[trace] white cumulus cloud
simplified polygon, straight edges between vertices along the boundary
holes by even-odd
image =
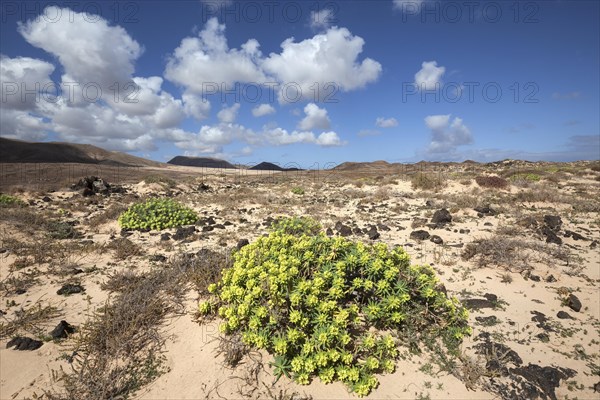
[[[259,49],[259,44],[255,39],[251,39],[242,45],[240,49],[229,49],[225,35],[225,25],[218,22],[217,18],[214,17],[208,20],[204,28],[197,37],[188,37],[183,39],[168,61],[164,75],[168,79],[195,93],[201,93],[208,90],[208,84],[224,85],[231,88],[237,82],[262,84],[268,80],[259,66],[262,54]]]
[[[121,26],[112,26],[104,19],[100,17],[96,18],[92,21],[83,13],[74,12],[70,9],[51,6],[45,9],[46,15],[63,15],[55,21],[45,18],[35,18],[23,23],[18,23],[18,32],[32,45],[42,49],[56,56],[64,68],[66,76],[81,85],[92,83],[98,84],[102,89],[108,92],[110,87],[116,84],[122,87],[131,81],[135,60],[143,53],[143,49]]]
[[[320,108],[314,103],[310,103],[305,106],[304,111],[306,116],[298,123],[298,128],[305,131],[315,129],[329,129],[331,124],[328,114],[326,109]]]
[[[271,53],[263,63],[263,69],[284,85],[292,83],[299,86],[303,98],[316,101],[332,94],[332,90],[349,91],[361,88],[377,80],[382,70],[381,64],[369,58],[359,61],[358,56],[362,53],[365,42],[361,37],[353,36],[348,29],[333,27],[326,32],[296,43],[292,37],[281,43],[282,53]],[[278,99],[282,102],[290,102],[281,91]],[[331,83],[335,86],[329,90]]]
[[[445,71],[445,67],[441,66],[438,67],[436,61],[432,61],[428,62],[422,62],[422,68],[415,74],[414,79],[415,79],[414,83],[419,90],[433,90],[439,88],[441,85],[441,79]]]
[[[237,117],[237,114],[240,108],[240,104],[239,103],[235,103],[230,107],[225,107],[217,113],[217,118],[222,122],[226,123],[230,123],[234,122]]]
[[[428,153],[445,153],[454,152],[458,146],[469,144],[473,142],[473,138],[469,129],[463,122],[462,118],[456,117],[451,121],[451,114],[445,115],[430,115],[425,118],[425,124],[430,129],[432,136],[431,141],[427,149]]]
[[[267,116],[265,115],[273,114],[276,112],[275,108],[269,104],[260,104],[252,109],[252,112],[253,116],[258,117]]]

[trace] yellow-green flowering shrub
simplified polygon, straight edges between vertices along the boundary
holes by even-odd
[[[198,218],[197,214],[192,210],[171,199],[149,199],[147,201],[133,205],[119,216],[118,221],[120,226],[125,229],[144,229],[161,230],[167,228],[178,227],[184,225],[194,224]]]
[[[341,381],[359,396],[367,395],[379,384],[375,374],[393,372],[399,355],[399,340],[407,331],[418,332],[420,338],[441,337],[449,348],[456,349],[464,335],[471,334],[467,322],[468,313],[456,298],[449,298],[439,288],[439,283],[431,267],[410,265],[409,255],[400,247],[392,249],[384,244],[369,245],[353,242],[341,237],[330,238],[321,233],[310,235],[300,229],[298,219],[279,221],[268,236],[262,237],[234,254],[233,266],[223,271],[222,280],[208,288],[213,297],[199,305],[200,314],[216,314],[223,319],[219,330],[224,334],[239,333],[247,346],[267,350],[275,357],[274,372],[277,377],[290,376],[299,384],[308,384],[315,376],[325,383]],[[313,229],[315,223],[305,219],[302,225]]]

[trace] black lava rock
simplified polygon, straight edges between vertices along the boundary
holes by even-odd
[[[585,237],[580,234],[577,233],[569,230],[565,230],[565,232],[564,236],[574,238],[572,239],[576,241],[581,240],[587,240]]]
[[[58,295],[65,295],[65,296],[73,294],[81,293],[85,291],[84,287],[78,284],[64,284],[57,292]]]
[[[345,237],[352,235],[352,230],[350,226],[345,225],[339,221],[338,221],[335,226],[336,231],[337,231],[340,236]]]
[[[486,215],[493,216],[497,214],[497,212],[488,206],[481,206],[483,207],[478,207],[474,208],[480,218]]]
[[[35,350],[39,348],[43,345],[42,341],[37,340],[26,337],[16,337],[7,342],[6,349],[14,346],[15,350],[26,351],[31,351]]]
[[[571,315],[564,311],[560,311],[557,313],[557,317],[560,319],[573,319],[573,317]]]
[[[425,240],[429,239],[430,235],[427,231],[423,230],[418,230],[411,232],[410,237],[411,239],[416,240]]]
[[[560,245],[562,244],[562,239],[556,235],[556,234],[551,228],[546,225],[541,228],[541,232],[546,238],[546,242],[549,243],[554,243]]]
[[[438,245],[443,244],[443,240],[440,236],[436,235],[433,235],[430,237],[430,241]]]
[[[375,226],[373,226],[367,233],[368,236],[370,240],[375,240],[379,238],[380,236],[380,234]]]
[[[556,232],[561,229],[560,228],[562,225],[562,221],[560,217],[561,216],[549,215],[545,215],[544,218],[544,222],[552,231]]]
[[[189,226],[187,227],[179,227],[173,237],[174,240],[182,240],[190,236],[195,233],[195,227],[193,226]]]
[[[165,233],[161,234],[160,240],[163,241],[167,241],[171,239],[171,237],[170,233],[166,232],[168,233]]]
[[[75,328],[67,322],[63,320],[61,320],[59,324],[50,332],[50,335],[55,339],[67,338],[67,336],[75,332]]]
[[[571,293],[567,299],[567,306],[573,310],[573,311],[578,312],[582,309],[582,305],[580,301],[575,295]]]
[[[450,213],[447,209],[440,209],[435,212],[431,220],[431,222],[439,226],[444,225],[451,222],[452,221],[452,217]]]

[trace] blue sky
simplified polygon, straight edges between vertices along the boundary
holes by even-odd
[[[346,161],[386,160],[390,162],[492,160],[508,158],[563,161],[600,158],[600,79],[600,1],[485,1],[463,2],[419,0],[247,2],[195,0],[191,1],[101,2],[2,2],[1,51],[2,76],[1,136],[26,140],[88,143],[165,162],[175,155],[218,157],[249,165],[264,161],[324,166]]]

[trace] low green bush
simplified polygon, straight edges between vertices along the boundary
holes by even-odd
[[[291,190],[292,193],[297,195],[301,195],[305,194],[305,192],[303,188],[299,187],[293,187]]]
[[[311,218],[305,217],[292,217],[290,218],[281,218],[272,223],[270,227],[270,231],[294,235],[300,235],[304,234],[309,235],[316,235],[322,230],[322,226],[317,222]]]
[[[0,207],[9,207],[20,206],[24,206],[27,204],[17,197],[9,195],[4,194],[0,194]]]
[[[467,324],[468,312],[457,299],[447,297],[431,267],[410,265],[409,255],[400,247],[392,249],[381,243],[369,245],[339,237],[328,237],[321,232],[314,234],[314,225],[302,219],[307,229],[301,231],[299,218],[279,220],[270,234],[242,248],[233,255],[233,267],[224,270],[220,281],[207,287],[212,297],[199,305],[200,314],[218,315],[223,320],[219,330],[226,335],[240,335],[247,346],[268,351],[274,358],[274,375],[292,377],[298,384],[308,384],[315,376],[325,383],[341,381],[359,396],[367,395],[379,384],[375,374],[394,372],[401,343],[414,345],[416,340],[428,346],[439,338],[451,355],[455,354],[464,336],[472,332]]]
[[[197,214],[191,209],[186,207],[171,199],[149,199],[147,201],[133,205],[126,211],[121,214],[118,219],[119,224],[122,228],[135,230],[144,229],[161,230],[167,228],[180,227],[178,226],[193,224],[198,220]]]
[[[511,181],[515,182],[519,181],[536,182],[540,181],[541,178],[539,174],[530,173],[527,173],[523,174],[516,174],[511,176],[510,179]]]

